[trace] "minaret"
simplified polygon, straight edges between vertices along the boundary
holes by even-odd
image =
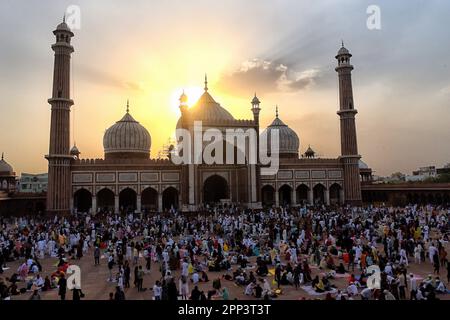
[[[335,70],[338,74],[339,82],[340,109],[337,113],[340,117],[341,149],[341,160],[344,166],[344,191],[345,203],[353,205],[361,205],[362,201],[360,180],[359,177],[359,159],[362,157],[358,154],[357,143],[357,139],[355,117],[357,111],[354,107],[351,74],[353,67],[350,63],[350,59],[352,56],[343,43],[336,57],[338,61],[338,65]]]
[[[179,100],[180,104],[179,106],[181,114],[181,116],[184,116],[188,108],[188,98],[184,91],[184,89],[182,93],[180,96]]]
[[[257,139],[256,148],[256,157],[257,165],[251,165],[252,175],[255,175],[254,186],[252,186],[255,190],[256,196],[254,200],[253,206],[256,210],[256,208],[261,208],[261,196],[259,190],[261,190],[260,186],[261,184],[260,178],[261,172],[259,164],[260,163],[259,150],[260,150],[259,145],[260,141],[259,140],[259,115],[261,110],[260,105],[260,101],[256,95],[256,91],[251,103],[252,107],[251,109],[254,117],[254,122],[256,133],[256,141]]]
[[[255,94],[254,97],[251,102],[252,106],[252,110],[254,117],[255,124],[259,127],[259,114],[261,110],[260,105],[260,101],[257,97],[255,92]]]
[[[71,43],[71,39],[74,35],[66,23],[64,18],[62,23],[58,25],[56,29],[53,33],[56,37],[56,42],[51,46],[55,53],[54,60],[53,90],[52,96],[48,101],[51,106],[51,121],[50,134],[49,153],[46,157],[49,163],[48,174],[47,207],[47,212],[55,214],[70,214],[71,185],[70,168],[70,162],[73,158],[70,154],[70,108],[74,102],[70,98],[70,63],[71,55],[74,51]]]

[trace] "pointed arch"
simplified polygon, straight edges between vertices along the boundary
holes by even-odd
[[[92,196],[91,192],[84,188],[82,188],[77,190],[74,194],[74,208],[79,212],[89,212],[89,211],[92,207]]]
[[[261,197],[262,205],[265,206],[270,206],[268,207],[275,205],[275,188],[271,185],[264,185],[261,190]]]
[[[96,197],[97,207],[102,211],[112,211],[114,210],[115,200],[115,195],[114,191],[107,187],[104,187],[97,192]]]
[[[292,205],[292,187],[287,184],[283,184],[278,190],[279,194],[279,203],[281,206]]]
[[[302,183],[303,184],[298,185],[296,189],[296,194],[297,204],[304,204],[308,203],[308,196],[309,188],[306,184]]]

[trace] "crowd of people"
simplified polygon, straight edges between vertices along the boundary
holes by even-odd
[[[292,208],[286,207],[257,210],[243,209],[234,206],[212,208],[204,212],[184,214],[174,211],[150,214],[100,212],[96,214],[76,213],[66,217],[0,217],[0,273],[4,273],[4,268],[18,263],[18,270],[11,270],[8,277],[0,274],[0,292],[2,300],[29,293],[31,299],[40,299],[44,291],[57,290],[60,299],[66,299],[68,288],[68,267],[81,259],[93,258],[92,264],[97,268],[107,268],[112,290],[109,294],[110,300],[124,300],[129,290],[136,290],[148,299],[163,300],[190,299],[194,300],[251,298],[258,299],[292,298],[302,290],[312,299],[340,300],[351,299],[376,300],[398,300],[403,299],[432,300],[447,295],[450,278],[450,264],[447,259],[450,208],[412,205],[400,208],[383,206],[358,208],[317,206]],[[71,285],[72,299],[89,298],[89,292],[84,293],[79,285]],[[55,263],[53,270],[43,270],[41,263],[44,259],[53,259]],[[150,273],[159,275],[154,283],[144,286],[144,280]],[[421,277],[411,269],[426,271],[428,275]]]

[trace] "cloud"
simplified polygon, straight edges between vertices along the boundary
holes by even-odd
[[[440,90],[440,94],[446,96],[450,96],[450,85],[446,87],[445,87]]]
[[[80,65],[78,67],[76,76],[80,76],[83,81],[88,81],[95,84],[100,85],[117,88],[120,88],[129,90],[142,91],[143,89],[141,84],[136,82],[123,80],[118,78],[113,75],[103,71],[94,68],[90,66]]]
[[[305,89],[314,84],[316,79],[319,78],[321,73],[319,69],[311,69],[299,72],[281,63],[256,58],[242,62],[240,68],[236,71],[222,76],[219,82],[220,87],[229,92],[248,93],[249,90],[266,93],[280,91],[297,91]]]
[[[281,88],[285,88],[287,90],[291,90],[296,91],[305,89],[315,84],[317,79],[321,76],[320,69],[310,69],[300,72],[291,71],[291,72],[285,74],[280,80],[279,84]]]

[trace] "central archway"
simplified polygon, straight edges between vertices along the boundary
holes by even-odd
[[[275,189],[270,185],[266,185],[262,188],[261,193],[261,197],[263,206],[273,206],[275,203]]]
[[[158,192],[154,189],[150,187],[149,187],[144,190],[143,191],[141,195],[141,206],[142,210],[157,210],[158,204]]]
[[[297,204],[303,204],[301,205],[308,203],[308,197],[309,187],[304,184],[302,184],[298,186],[296,190],[296,196]]]
[[[291,194],[292,190],[290,186],[285,184],[283,186],[279,188],[279,204],[282,206],[291,205]]]
[[[113,191],[107,188],[102,188],[97,194],[97,206],[100,210],[105,211],[110,211],[114,210],[114,208],[115,196]]]
[[[125,211],[128,212],[136,210],[137,195],[135,191],[130,188],[126,188],[120,192],[119,197],[119,207]]]
[[[172,209],[172,206],[175,210],[178,206],[178,191],[173,187],[167,187],[162,194],[162,200],[163,210],[168,210]]]
[[[92,206],[92,194],[87,190],[83,188],[78,190],[77,190],[74,195],[74,208],[76,208],[78,212],[88,212],[89,210]]]
[[[213,175],[205,180],[203,188],[203,203],[218,203],[222,199],[229,199],[229,191],[228,184],[225,178],[218,175]]]
[[[325,202],[325,190],[326,190],[325,186],[319,183],[318,184],[314,186],[313,190],[314,202],[316,204],[324,204]]]

